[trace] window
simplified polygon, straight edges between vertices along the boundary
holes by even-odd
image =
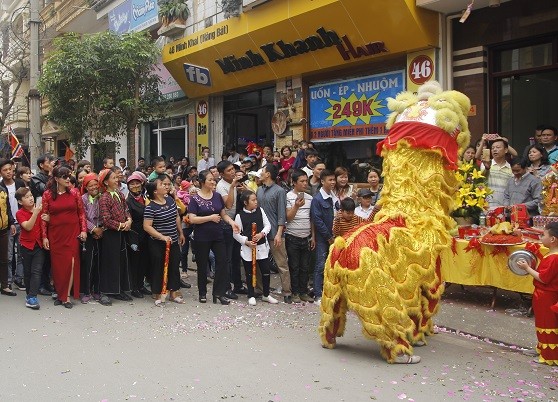
[[[493,88],[495,118],[491,124],[491,129],[509,139],[514,148],[521,154],[521,150],[529,144],[529,138],[534,136],[535,128],[539,125],[544,124],[557,126],[558,122],[558,117],[555,112],[558,107],[558,56],[555,52],[557,42],[557,38],[540,38],[536,42],[507,45],[494,49],[491,75]]]
[[[552,64],[552,42],[516,48],[512,49],[504,50],[500,53],[499,62],[495,69],[495,72],[503,72],[507,71],[528,69],[545,66],[548,66]]]

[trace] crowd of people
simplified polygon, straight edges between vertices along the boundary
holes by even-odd
[[[93,172],[90,161],[65,161],[45,155],[37,159],[38,171],[34,174],[25,166],[17,167],[12,160],[0,159],[0,295],[17,296],[15,290],[26,291],[25,306],[35,310],[40,308],[38,295],[52,296],[55,305],[73,308],[75,300],[85,304],[92,300],[109,307],[114,300],[127,301],[151,296],[157,306],[165,302],[186,303],[180,289],[193,287],[187,281],[190,250],[197,267],[198,302],[207,303],[208,283],[212,282],[212,302],[225,305],[245,294],[251,307],[259,300],[272,304],[280,302],[271,293],[270,274],[279,273],[281,285],[275,292],[286,303],[321,303],[324,267],[330,246],[337,236],[342,236],[364,222],[372,221],[379,208],[382,187],[380,170],[370,166],[366,184],[349,184],[349,170],[341,166],[329,171],[312,145],[304,142],[296,154],[286,145],[279,152],[265,146],[262,152],[247,155],[232,149],[217,164],[206,146],[202,150],[202,157],[193,166],[187,158],[157,156],[148,163],[141,157],[133,170],[122,157],[116,167],[112,158],[105,158],[99,173]],[[558,159],[558,131],[549,125],[536,128],[533,142],[520,154],[501,136],[488,133],[461,155],[461,162],[473,164],[487,176],[487,185],[493,192],[488,201],[491,207],[525,204],[531,216],[539,214],[542,187],[541,181]],[[522,268],[534,277],[536,290],[553,288],[558,270],[545,258],[538,273],[523,263]],[[556,250],[558,228],[554,226],[545,231],[542,244]]]
[[[193,166],[187,158],[157,156],[148,163],[141,157],[133,170],[122,157],[116,166],[111,158],[104,158],[102,169],[94,173],[90,161],[67,161],[44,155],[37,159],[38,171],[34,174],[26,167],[17,167],[12,160],[0,159],[0,294],[16,297],[16,290],[26,291],[25,305],[31,309],[40,309],[39,295],[51,295],[56,305],[72,308],[76,300],[85,304],[93,300],[108,307],[116,300],[126,301],[151,296],[157,306],[167,300],[181,304],[186,303],[181,289],[193,287],[187,281],[190,256],[197,266],[198,302],[206,304],[208,283],[212,282],[212,302],[225,304],[246,294],[248,305],[255,305],[258,300],[273,304],[279,303],[320,302],[323,283],[323,271],[329,248],[336,237],[373,218],[381,195],[381,171],[372,168],[368,176],[368,184],[357,187],[349,184],[349,171],[344,167],[328,170],[311,144],[303,143],[296,155],[287,145],[274,153],[271,147],[264,147],[262,152],[246,155],[233,149],[216,164],[207,147],[202,150],[202,157]],[[277,290],[270,287],[270,274],[279,273],[281,285]]]
[[[530,143],[521,154],[509,144],[507,139],[496,134],[486,134],[473,146],[469,146],[462,155],[461,162],[471,163],[487,176],[487,185],[493,193],[487,198],[490,208],[501,207],[509,207],[520,204],[525,206],[530,217],[540,215],[543,207],[543,179],[553,169],[558,173],[553,165],[558,161],[558,129],[548,125],[541,125],[536,128]],[[532,302],[539,343],[536,349],[530,350],[525,353],[536,357],[534,362],[552,365],[558,363],[558,355],[555,350],[556,340],[556,328],[558,328],[558,262],[555,257],[558,249],[558,222],[552,222],[547,225],[541,238],[542,245],[549,249],[549,253],[539,262],[538,267],[532,267],[524,260],[518,261],[518,267],[533,277],[534,291]]]
[[[546,125],[541,125],[536,128],[530,144],[520,153],[514,149],[507,139],[496,134],[484,134],[480,140],[466,149],[461,158],[463,162],[472,163],[487,175],[487,185],[493,192],[487,199],[490,207],[508,207],[519,204],[525,204],[530,217],[539,215],[542,198],[542,180],[551,169],[552,165],[558,161],[558,130],[554,127]]]
[[[207,302],[207,282],[213,281],[213,302],[224,304],[245,294],[252,306],[258,298],[271,304],[279,301],[270,294],[270,273],[279,272],[281,287],[277,291],[285,303],[320,302],[323,283],[323,271],[330,245],[335,239],[365,221],[373,219],[382,190],[381,171],[371,167],[367,184],[357,186],[349,183],[349,171],[344,167],[328,170],[311,144],[303,143],[296,154],[286,145],[276,152],[266,146],[261,153],[247,154],[231,149],[217,164],[206,146],[195,166],[186,158],[156,156],[148,163],[141,157],[133,170],[122,157],[116,167],[112,159],[106,158],[99,173],[92,172],[90,161],[64,161],[45,155],[37,159],[38,171],[33,175],[27,166],[17,168],[12,160],[0,160],[0,294],[14,296],[17,290],[26,290],[26,307],[39,309],[38,295],[55,295],[55,303],[71,309],[73,299],[86,303],[93,299],[104,305],[111,305],[114,299],[127,301],[149,295],[159,304],[164,281],[169,291],[169,301],[185,303],[180,288],[190,288],[187,278],[190,250],[197,267],[198,301]],[[558,158],[558,133],[554,127],[542,126],[535,131],[534,143],[528,146],[520,158],[505,138],[487,134],[463,153],[462,162],[471,162],[487,173],[488,186],[493,192],[489,200],[491,206],[526,205],[530,214],[537,215],[541,197],[541,180]],[[257,259],[256,284],[252,286],[252,258]],[[164,265],[169,275],[163,280]]]

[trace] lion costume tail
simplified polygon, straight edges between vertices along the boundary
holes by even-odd
[[[435,257],[430,246],[415,248],[416,243],[403,218],[397,218],[378,223],[365,224],[344,238],[340,237],[336,239],[326,263],[324,274],[324,284],[321,308],[322,316],[319,331],[323,346],[329,348],[335,347],[335,338],[344,332],[347,309],[355,310],[362,323],[364,336],[378,342],[382,348],[382,354],[389,363],[400,353],[412,354],[412,344],[418,341],[424,341],[424,335],[430,333],[432,329],[431,318],[437,310],[437,302],[443,290],[439,275],[439,260]],[[421,283],[425,286],[409,286]],[[399,267],[406,267],[403,273]],[[365,240],[366,245],[359,244]]]

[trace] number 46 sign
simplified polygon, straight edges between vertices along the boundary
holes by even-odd
[[[407,91],[417,92],[419,86],[430,80],[435,79],[435,62],[436,58],[435,49],[428,49],[423,51],[407,55]]]

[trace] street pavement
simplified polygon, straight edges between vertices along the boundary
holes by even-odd
[[[33,311],[25,308],[23,291],[16,297],[0,296],[0,347],[2,351],[0,363],[0,400],[29,401],[158,401],[400,401],[558,401],[558,368],[537,364],[519,351],[536,343],[533,319],[521,314],[519,295],[499,291],[495,312],[490,309],[491,289],[453,285],[448,289],[436,320],[440,333],[429,338],[427,346],[415,349],[423,361],[415,365],[388,365],[382,360],[376,343],[363,337],[357,317],[349,314],[345,336],[338,339],[337,349],[329,350],[321,348],[317,331],[319,308],[314,304],[270,305],[260,302],[254,307],[247,306],[245,296],[228,306],[198,303],[196,285],[185,291],[186,305],[168,303],[163,307],[155,307],[151,298],[125,302],[115,301],[111,308],[95,303],[84,305],[77,302],[72,310],[53,305],[51,298],[40,296],[41,310]],[[272,286],[279,283],[277,275],[273,275]],[[187,281],[196,284],[195,273]]]

